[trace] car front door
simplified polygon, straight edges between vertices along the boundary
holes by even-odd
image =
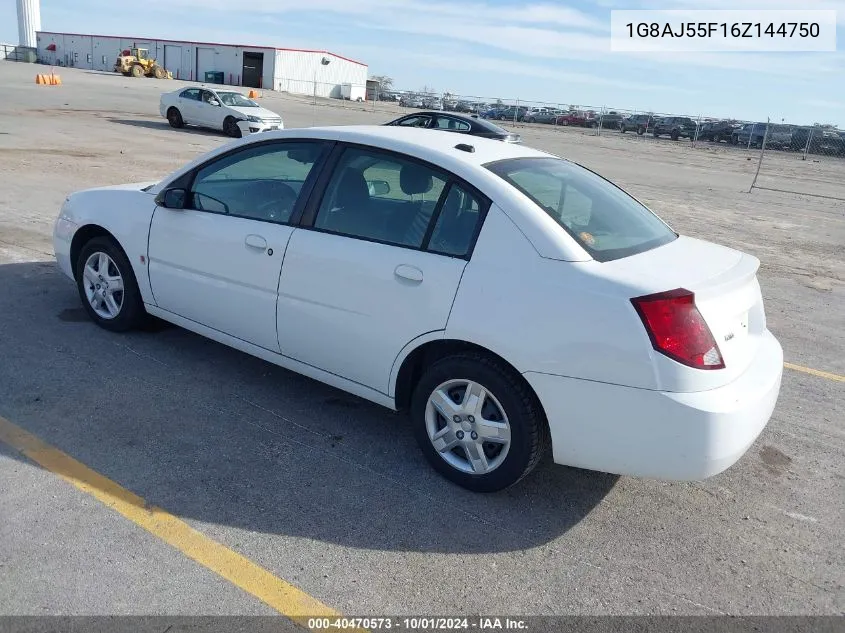
[[[176,185],[187,190],[185,208],[156,207],[150,228],[148,258],[151,288],[158,308],[275,352],[279,351],[276,324],[278,283],[286,246],[293,231],[293,223],[307,194],[314,168],[328,150],[323,142],[291,140],[255,143],[217,158],[198,169]]]
[[[198,123],[203,126],[215,129],[222,129],[223,115],[223,108],[217,96],[212,92],[208,90],[201,90],[200,97],[197,108],[198,112]]]
[[[487,205],[482,196],[440,169],[400,155],[369,148],[337,146],[335,166],[322,177],[303,219],[303,227],[293,233],[286,254],[280,282],[278,325],[281,352],[287,356],[386,394],[392,365],[403,347],[418,336],[444,329],[458,286]]]

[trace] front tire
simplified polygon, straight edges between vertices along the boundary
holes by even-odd
[[[513,486],[535,468],[546,447],[549,432],[545,416],[536,397],[522,378],[502,362],[483,354],[469,352],[447,357],[433,363],[425,372],[415,388],[411,404],[411,415],[415,437],[422,451],[435,470],[454,483],[475,492],[494,492]]]
[[[224,132],[229,136],[233,138],[241,138],[242,134],[240,127],[237,124],[237,122],[232,116],[225,118],[223,128]]]
[[[145,315],[142,298],[130,263],[122,249],[111,237],[99,236],[92,239],[83,246],[75,266],[75,274],[79,294],[88,315],[96,324],[110,331],[122,332],[137,328],[141,323]]]
[[[131,72],[132,77],[138,78],[142,77],[146,74],[142,66],[138,64],[132,65]]]

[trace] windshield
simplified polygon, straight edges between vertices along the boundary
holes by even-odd
[[[610,261],[652,249],[677,239],[677,234],[648,209],[616,186],[585,168],[558,158],[521,158],[510,159],[488,164],[487,168],[526,195],[551,217],[597,261]]]
[[[227,106],[244,107],[260,107],[257,103],[245,97],[241,93],[235,92],[217,92],[218,95],[222,103]]]

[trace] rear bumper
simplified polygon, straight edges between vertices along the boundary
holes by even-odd
[[[684,393],[661,392],[529,372],[524,375],[539,397],[548,418],[552,437],[554,461],[559,464],[618,474],[669,480],[701,480],[720,473],[731,466],[744,455],[768,423],[778,398],[783,368],[782,347],[770,332],[766,332],[754,363],[736,380],[725,386],[704,392]]]

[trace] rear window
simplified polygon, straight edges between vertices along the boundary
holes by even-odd
[[[485,166],[527,196],[551,217],[597,261],[611,261],[655,248],[677,239],[677,234],[647,208],[613,184],[587,169],[559,158],[522,158],[499,161]]]

